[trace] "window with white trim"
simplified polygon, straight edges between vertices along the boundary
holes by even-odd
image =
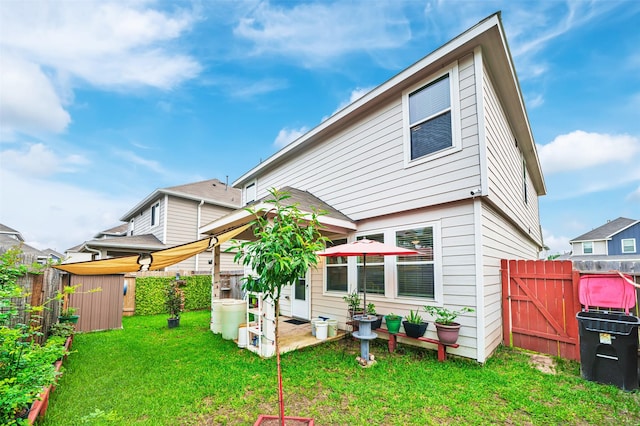
[[[621,241],[622,253],[636,253],[636,239],[634,238],[628,238],[626,239],[622,239]]]
[[[135,227],[135,220],[132,218],[129,223],[128,230],[128,234],[129,236],[133,236],[134,235]]]
[[[436,158],[461,148],[460,137],[456,122],[458,114],[454,106],[457,104],[457,64],[449,69],[437,75],[429,82],[414,86],[403,93],[404,127],[405,136],[406,164],[423,159]]]
[[[245,205],[250,203],[256,200],[257,194],[257,189],[256,182],[254,181],[245,186],[244,189],[243,193],[244,197],[244,203]]]
[[[366,257],[366,290],[367,294],[385,294],[385,281],[384,258],[383,256],[370,255]],[[358,292],[363,292],[364,288],[364,258],[361,256],[357,256],[357,274]],[[380,234],[365,235],[356,237],[359,241],[364,238],[384,243],[384,234],[380,233]]]
[[[151,227],[158,225],[159,221],[160,206],[159,202],[158,202],[151,207]]]
[[[583,242],[583,254],[593,254],[593,242]]]
[[[422,254],[415,256],[398,256],[396,264],[397,270],[397,296],[435,299],[436,289],[435,263],[434,248],[434,229],[430,226],[413,229],[396,231],[396,244],[397,246],[416,250]]]
[[[346,256],[339,256],[337,257],[325,257],[326,261],[325,263],[326,275],[326,291],[331,291],[348,292],[348,265]],[[327,247],[330,247],[347,243],[347,239],[336,239],[327,243]]]

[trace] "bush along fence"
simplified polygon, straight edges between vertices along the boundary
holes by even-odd
[[[34,293],[39,293],[38,297],[42,296],[35,286],[25,285],[25,278],[42,277],[45,267],[36,263],[26,263],[19,248],[8,250],[0,254],[0,424],[6,425],[21,424],[32,424],[36,417],[45,411],[49,392],[54,386],[61,372],[62,359],[69,351],[73,327],[67,327],[51,324],[48,328],[43,328],[42,318],[57,305],[58,298],[41,299],[35,304]],[[50,331],[51,337],[45,340],[44,336]],[[39,283],[42,288],[42,280],[34,280]],[[33,284],[32,280],[27,280],[27,284]],[[29,294],[23,285],[33,294]]]
[[[148,276],[150,277],[139,277],[136,279],[135,298],[135,315],[151,315],[164,313],[168,313],[165,303],[165,289],[171,282],[175,281],[175,277],[171,276],[159,277]],[[185,311],[197,310],[210,309],[211,303],[211,286],[212,280],[211,275],[192,275],[179,278],[187,283],[183,288],[185,300]]]

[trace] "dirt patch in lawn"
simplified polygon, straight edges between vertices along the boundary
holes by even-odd
[[[544,373],[549,374],[556,375],[556,364],[554,360],[550,356],[542,354],[529,354],[531,359],[530,361],[533,366],[540,371]]]

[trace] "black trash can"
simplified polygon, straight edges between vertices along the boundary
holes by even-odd
[[[612,384],[626,391],[631,391],[639,387],[638,357],[638,327],[640,323],[640,318],[622,313],[578,312],[577,317],[579,324],[581,371],[582,377],[587,380],[607,384]]]

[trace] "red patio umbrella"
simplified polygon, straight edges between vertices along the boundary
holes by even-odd
[[[364,296],[363,300],[365,311],[366,309],[366,259],[367,255],[387,256],[387,255],[404,256],[418,255],[420,252],[411,249],[407,249],[383,243],[373,240],[369,240],[365,238],[353,242],[327,248],[323,251],[316,253],[320,256],[330,257],[349,256],[363,256],[363,292]]]

